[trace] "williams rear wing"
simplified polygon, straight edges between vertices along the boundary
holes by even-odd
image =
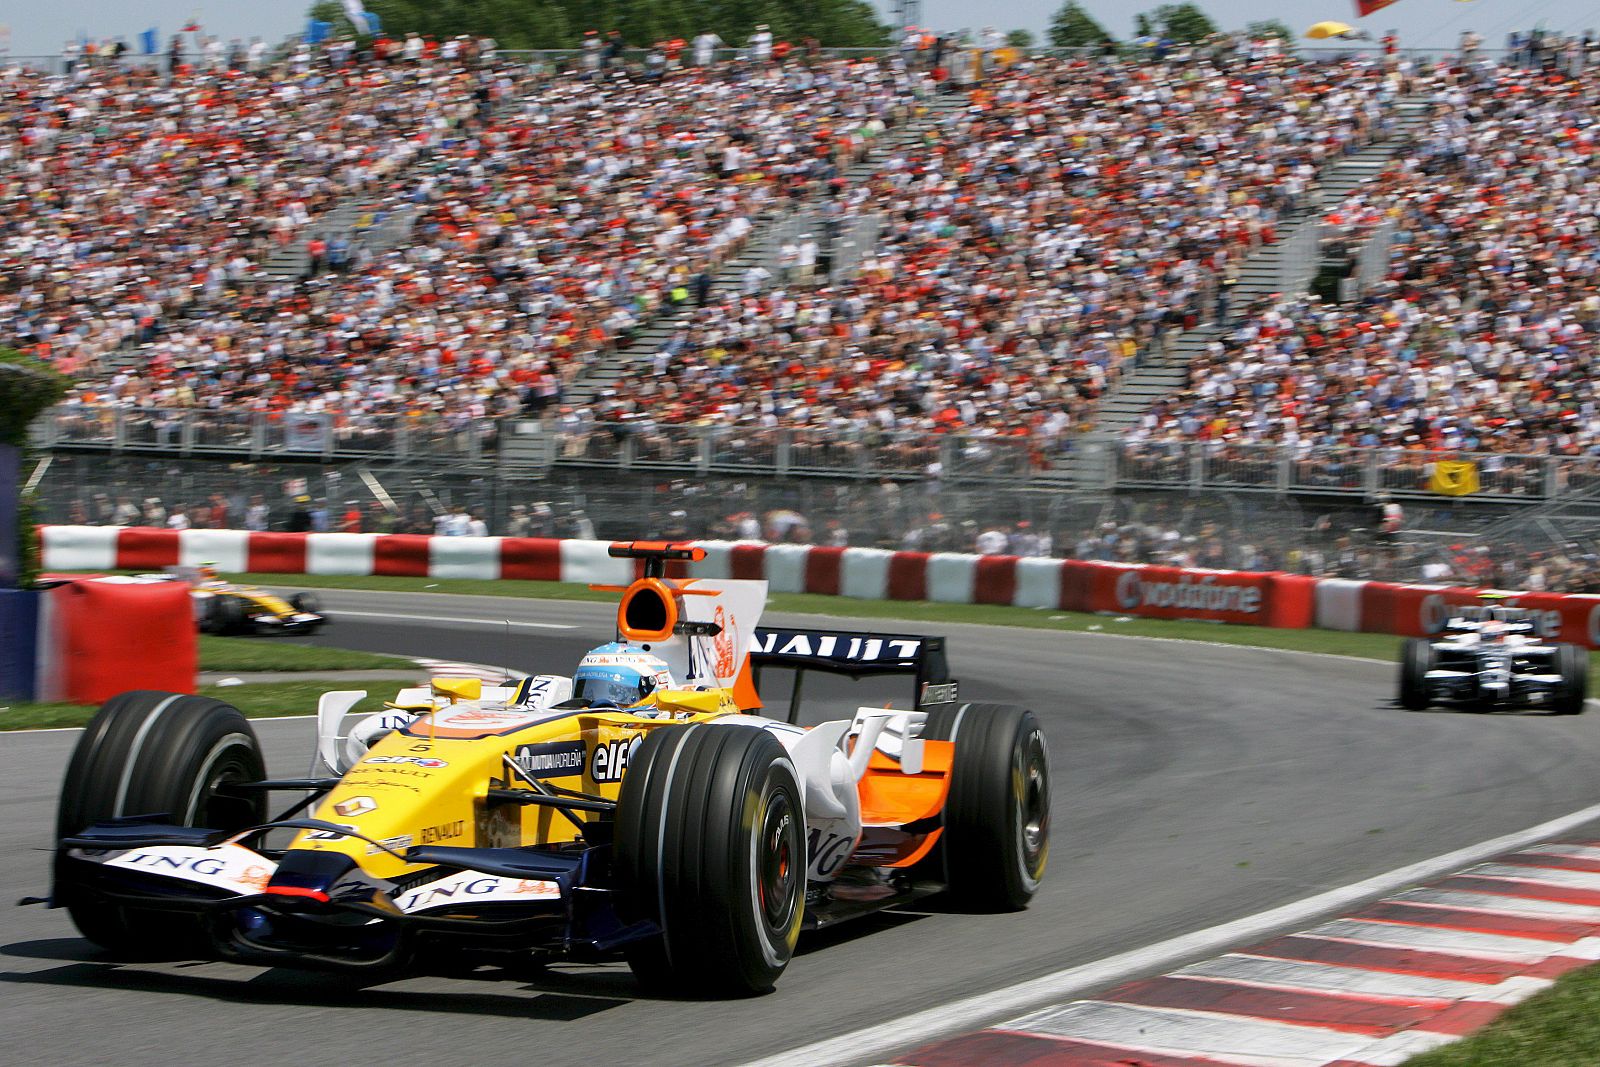
[[[949,674],[944,638],[915,635],[762,627],[755,628],[749,659],[756,687],[759,692],[763,668],[791,668],[795,673],[787,720],[793,724],[798,721],[805,672],[816,671],[856,678],[884,675],[906,675],[915,679],[914,710],[923,710],[957,700],[957,682]]]

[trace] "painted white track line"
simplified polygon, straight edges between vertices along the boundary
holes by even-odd
[[[1189,958],[1218,953],[1307,921],[1453,872],[1460,868],[1561,835],[1600,818],[1599,803],[1558,818],[1256,914],[993,991],[956,1000],[883,1023],[747,1063],[744,1067],[824,1067],[862,1062],[1059,1003],[1148,972],[1169,969]]]
[[[338,610],[330,613],[330,619],[336,623],[341,618],[363,618],[388,620],[414,624],[453,623],[484,626],[522,628],[564,631],[578,629],[577,624],[544,623],[501,619],[458,617],[429,615],[423,616],[411,613],[368,612],[362,611]]]
[[[0,741],[9,736],[70,732],[82,732],[83,727],[64,727],[60,728],[31,728],[12,730],[0,730]],[[249,722],[255,727],[270,723],[317,719],[315,714],[309,715],[273,716],[249,718]],[[0,719],[3,719],[4,711],[0,711]]]

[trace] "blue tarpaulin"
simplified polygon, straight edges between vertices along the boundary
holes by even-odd
[[[32,590],[0,589],[0,700],[33,700],[36,694],[37,646],[38,615],[41,593]]]

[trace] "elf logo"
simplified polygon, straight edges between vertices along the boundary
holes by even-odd
[[[630,738],[621,738],[597,745],[591,758],[590,774],[596,782],[616,782],[621,780],[626,770],[629,760],[642,741],[642,735],[636,735]]]

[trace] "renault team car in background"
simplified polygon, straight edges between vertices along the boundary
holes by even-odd
[[[1484,596],[1485,606],[1462,609],[1448,620],[1438,638],[1408,638],[1402,651],[1399,681],[1399,703],[1407,709],[1421,710],[1437,703],[1480,709],[1543,708],[1557,714],[1581,714],[1586,702],[1589,658],[1587,651],[1579,646],[1545,641],[1539,634],[1537,616],[1525,609],[1500,605],[1492,594]]]
[[[643,983],[734,995],[769,990],[788,964],[801,933],[943,891],[976,909],[1021,910],[1039,888],[1048,857],[1051,793],[1046,743],[1033,713],[1018,706],[959,702],[940,637],[759,628],[766,582],[666,578],[667,564],[701,558],[704,550],[661,543],[613,544],[612,556],[642,560],[645,575],[620,591],[615,641],[592,650],[571,676],[545,673],[495,686],[476,679],[437,679],[344,726],[364,692],[327,692],[320,700],[312,775],[269,780],[252,726],[232,706],[207,698],[155,692],[126,692],[105,704],[78,740],[61,792],[50,904],[67,909],[82,934],[113,952],[298,966],[399,967],[433,947],[493,962],[625,959]],[[914,678],[908,710],[859,706],[810,729],[798,724],[802,675],[810,672]],[[793,695],[782,719],[758,714],[757,673],[794,671]],[[285,809],[269,816],[268,795],[290,793]]]
[[[162,574],[149,577],[189,583],[199,632],[217,635],[242,635],[307,634],[316,632],[329,621],[320,609],[320,602],[312,592],[297,592],[286,598],[259,587],[232,583],[220,577],[210,564],[194,567],[182,566],[166,568]]]

